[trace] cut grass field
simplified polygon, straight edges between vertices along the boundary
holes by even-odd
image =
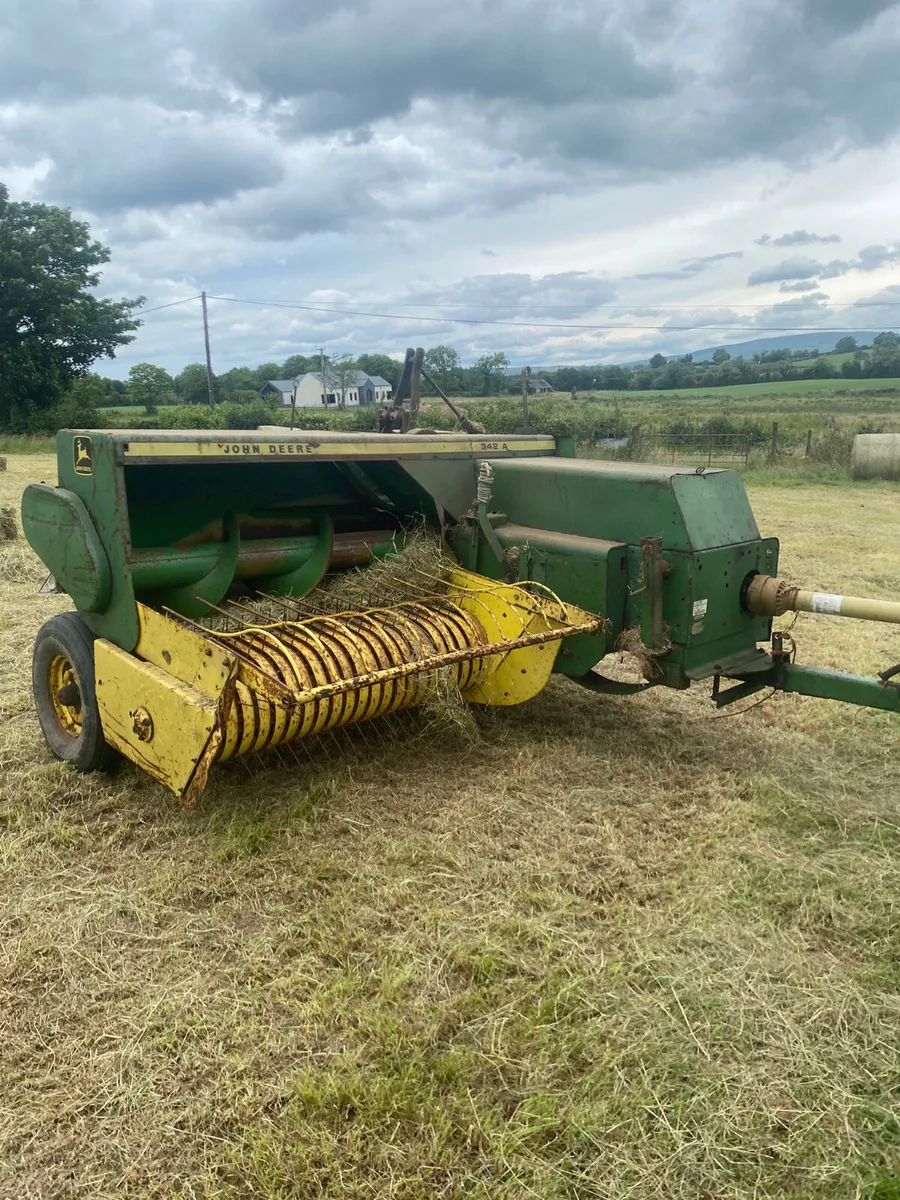
[[[188,814],[136,769],[84,778],[49,760],[28,696],[31,644],[39,625],[68,602],[35,594],[44,572],[20,543],[0,549],[0,889],[4,933],[0,945],[0,1197],[304,1198],[324,1197],[726,1200],[749,1197],[896,1200],[900,1195],[900,823],[897,812],[898,723],[888,715],[795,697],[774,697],[740,715],[715,715],[701,689],[624,699],[595,697],[559,680],[525,708],[481,714],[471,734],[401,722],[387,745],[349,739],[304,767],[261,763],[217,771],[198,811]],[[783,538],[783,565],[798,582],[887,598],[900,591],[896,486],[753,488],[761,528]],[[900,631],[827,617],[801,617],[795,629],[801,661],[868,672],[900,660]],[[55,477],[51,458],[18,455],[0,477],[0,503],[14,503],[26,481]]]
[[[855,379],[835,378],[831,379],[809,379],[763,383],[733,384],[721,388],[705,387],[663,390],[639,391],[620,393],[624,397],[642,397],[665,398],[671,396],[686,397],[712,397],[721,392],[738,397],[785,396],[838,393],[850,395],[861,392],[873,394],[900,395],[900,379]]]

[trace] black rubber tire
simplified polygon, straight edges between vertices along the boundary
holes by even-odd
[[[101,770],[110,770],[118,759],[116,751],[106,743],[96,700],[93,651],[94,635],[77,613],[63,613],[53,617],[42,626],[35,641],[33,657],[33,692],[39,722],[46,741],[54,756],[73,765],[85,773]],[[57,656],[64,656],[72,666],[81,698],[82,729],[77,737],[69,734],[60,726],[50,694],[49,668]]]

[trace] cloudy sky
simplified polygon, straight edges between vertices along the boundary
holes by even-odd
[[[274,360],[324,344],[329,351],[401,353],[406,344],[452,343],[467,358],[502,349],[513,363],[610,362],[813,327],[877,329],[900,324],[900,4],[882,0],[428,0],[5,0],[0,15],[0,176],[14,197],[70,206],[113,251],[103,292],[147,297],[147,310],[208,290],[210,301],[214,369]],[[174,370],[203,356],[199,305],[195,302],[148,313],[137,341],[102,371],[122,375],[134,361],[149,360]]]

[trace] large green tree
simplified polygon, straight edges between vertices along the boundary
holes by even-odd
[[[338,401],[338,406],[342,408],[346,407],[348,396],[356,387],[359,368],[355,359],[350,354],[340,354],[332,357],[327,368],[327,373],[334,385]]]
[[[161,404],[171,403],[174,393],[174,382],[165,369],[150,363],[138,363],[129,368],[128,391],[132,403],[144,405],[147,412],[151,413]]]
[[[278,374],[271,378],[292,379],[307,372],[320,370],[320,356],[306,356],[297,354],[289,357],[280,369]]]
[[[358,361],[359,369],[371,376],[379,376],[383,378],[389,383],[394,385],[397,379],[401,365],[398,361],[385,354],[377,353],[367,353],[359,356]]]
[[[208,403],[208,391],[207,368],[201,363],[191,363],[186,365],[173,381],[174,390],[180,399],[186,404],[199,404]]]
[[[85,374],[92,363],[131,341],[140,323],[134,315],[144,299],[112,301],[90,294],[99,283],[99,267],[110,260],[110,250],[91,238],[88,224],[73,219],[69,210],[41,204],[10,201],[7,188],[0,183],[0,429],[25,430],[31,415],[56,405],[75,379]]]
[[[425,369],[434,377],[439,380],[453,372],[458,370],[461,364],[460,356],[454,348],[443,343],[429,349],[426,353],[424,359]]]
[[[502,352],[482,355],[475,364],[475,370],[481,377],[483,381],[483,395],[490,395],[494,389],[493,384],[496,380],[496,391],[500,395],[505,378],[505,372],[509,365],[508,357]]]

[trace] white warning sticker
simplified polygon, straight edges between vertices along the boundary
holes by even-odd
[[[813,593],[811,601],[811,611],[816,613],[829,614],[840,614],[843,600],[843,596],[834,594],[827,594]]]
[[[708,599],[704,598],[693,602],[693,618],[696,620],[705,616],[708,609]]]

